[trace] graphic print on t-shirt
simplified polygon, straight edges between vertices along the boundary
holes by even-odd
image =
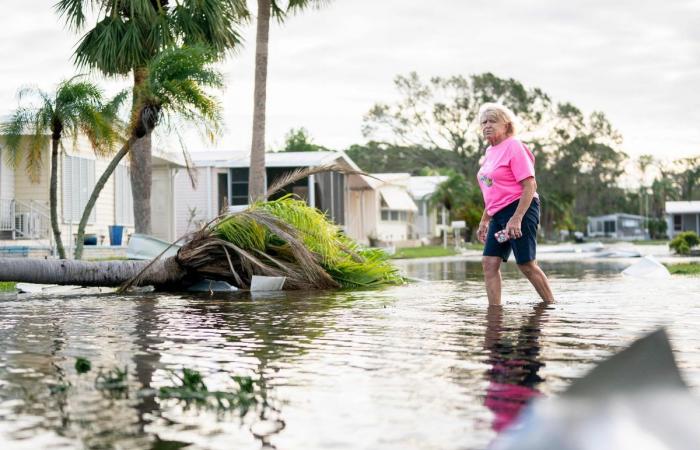
[[[491,187],[493,184],[493,180],[484,174],[481,174],[479,180],[487,187]]]

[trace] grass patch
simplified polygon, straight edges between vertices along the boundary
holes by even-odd
[[[631,242],[635,245],[667,245],[670,241],[665,239],[663,240],[636,240]]]
[[[470,250],[483,251],[484,247],[484,244],[477,242],[469,242],[464,244],[463,248]]]
[[[665,264],[671,274],[686,275],[700,275],[700,263],[694,262],[686,263]]]
[[[391,257],[396,259],[405,258],[423,258],[430,257],[451,256],[457,254],[457,253],[453,247],[444,248],[441,246],[421,246],[423,247],[405,248],[397,249],[396,253]]]
[[[16,290],[16,282],[0,282],[0,292],[15,292]]]

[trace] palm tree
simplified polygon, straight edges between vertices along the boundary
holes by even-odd
[[[81,259],[83,250],[83,238],[88,219],[100,193],[121,160],[144,136],[148,136],[161,120],[171,124],[173,117],[181,118],[188,122],[198,124],[205,135],[212,136],[218,132],[221,123],[219,102],[206,92],[205,88],[219,88],[223,86],[223,76],[210,66],[216,61],[216,52],[198,45],[193,47],[175,48],[163,51],[151,61],[145,71],[148,75],[139,85],[134,98],[138,103],[132,106],[132,113],[128,127],[128,138],[109,164],[97,182],[83,212],[78,228],[74,258]],[[137,195],[132,192],[135,202]]]
[[[319,6],[326,2],[325,0],[288,0],[286,8],[277,0],[258,0],[257,5],[256,52],[255,65],[254,96],[253,125],[249,177],[249,198],[251,202],[265,198],[265,129],[266,107],[266,92],[268,57],[269,31],[270,18],[274,17],[282,22],[288,14],[302,9],[308,6]]]
[[[133,107],[137,108],[145,102],[139,97],[148,91],[143,87],[149,78],[148,66],[163,50],[183,45],[203,44],[212,48],[218,56],[238,45],[240,41],[235,25],[248,17],[245,0],[211,0],[189,1],[161,0],[60,0],[56,5],[58,13],[64,17],[69,26],[77,31],[84,28],[86,21],[85,9],[93,9],[97,11],[98,18],[96,26],[83,35],[75,52],[75,60],[78,66],[98,70],[106,75],[126,75],[131,73],[133,77]],[[151,230],[150,197],[151,193],[151,139],[152,127],[145,127],[145,133],[130,145],[132,192],[134,196],[134,215],[136,232],[149,234]],[[131,117],[140,117],[140,112],[135,110]]]
[[[274,201],[256,202],[245,210],[220,217],[191,237],[178,252],[176,256],[150,261],[119,261],[97,262],[37,260],[20,261],[9,258],[0,258],[0,281],[16,281],[40,283],[75,284],[90,286],[151,285],[166,289],[181,288],[191,282],[206,278],[227,281],[241,288],[249,288],[252,275],[286,276],[285,289],[365,288],[403,283],[404,279],[380,249],[363,248],[349,238],[321,212],[302,201],[287,196]]]
[[[20,159],[19,154],[25,147],[23,136],[28,135],[27,168],[31,178],[37,181],[41,158],[41,151],[50,134],[51,147],[50,170],[50,211],[51,227],[59,258],[66,259],[65,250],[63,246],[58,218],[57,194],[58,166],[62,138],[72,136],[75,141],[81,132],[87,135],[94,150],[99,154],[104,154],[110,151],[117,138],[111,123],[111,108],[104,106],[102,91],[93,83],[82,80],[78,76],[60,83],[53,96],[39,89],[27,88],[20,92],[19,99],[35,98],[38,102],[30,106],[20,106],[1,127],[0,132],[6,136],[6,146],[12,155],[10,159],[16,163]]]

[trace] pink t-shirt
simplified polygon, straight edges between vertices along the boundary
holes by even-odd
[[[523,188],[519,182],[535,175],[534,164],[534,156],[524,144],[511,136],[495,146],[489,147],[486,151],[483,163],[477,175],[479,185],[483,194],[487,215],[492,216],[507,205],[517,200],[522,196]],[[535,198],[539,197],[535,192]]]

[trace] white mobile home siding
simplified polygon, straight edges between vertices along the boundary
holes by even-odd
[[[209,166],[196,169],[196,187],[193,188],[186,170],[179,171],[175,177],[175,184],[174,188],[176,207],[175,228],[177,237],[196,230],[202,224],[214,218],[217,213],[216,208],[216,201],[218,197],[217,184],[217,171]]]
[[[0,199],[13,199],[15,192],[14,186],[15,184],[15,180],[14,169],[8,165],[5,159],[5,154],[0,145]]]

